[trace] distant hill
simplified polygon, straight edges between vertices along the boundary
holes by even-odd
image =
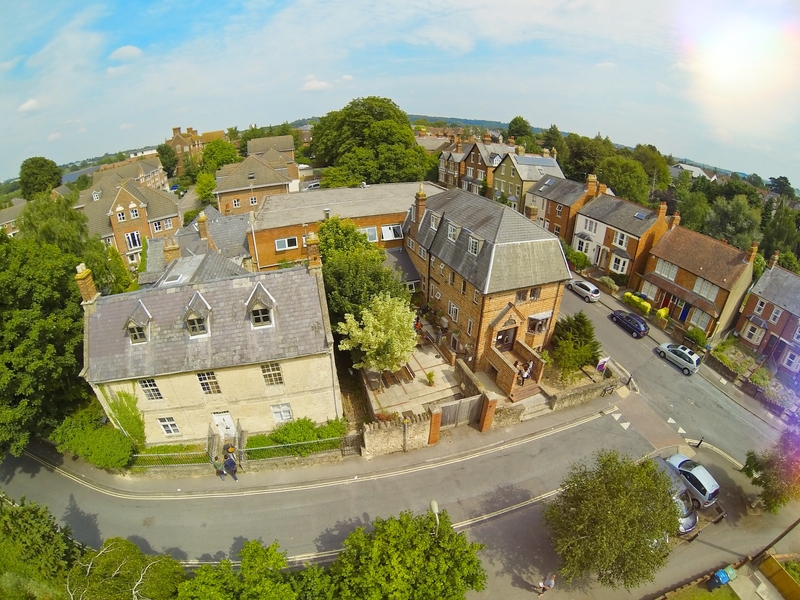
[[[450,126],[451,124],[464,125],[469,125],[481,127],[488,129],[507,129],[508,123],[497,121],[448,117],[408,114],[408,118],[412,123],[417,120],[423,119],[429,122],[444,121]]]

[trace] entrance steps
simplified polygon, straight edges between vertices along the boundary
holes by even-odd
[[[526,421],[541,415],[551,412],[548,398],[543,393],[538,393],[518,402],[525,407],[520,417],[520,421]]]

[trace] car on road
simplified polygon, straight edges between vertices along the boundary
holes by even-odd
[[[669,463],[664,459],[656,456],[655,461],[660,470],[666,474],[672,483],[672,490],[673,500],[678,508],[678,532],[682,535],[691,532],[696,528],[698,521],[698,515],[695,509],[689,492],[686,484],[675,466]]]
[[[611,313],[611,320],[625,329],[635,338],[645,337],[649,332],[649,327],[642,317],[629,312],[618,310],[616,310]]]
[[[320,189],[320,183],[317,181],[308,184],[303,190],[303,191],[307,191],[311,190]]]
[[[680,475],[684,480],[691,496],[693,505],[697,508],[705,508],[711,506],[716,502],[720,489],[718,484],[707,470],[706,468],[682,454],[675,454],[667,459],[667,462],[675,467]]]
[[[583,280],[572,280],[566,284],[566,288],[574,292],[580,296],[582,296],[585,302],[597,302],[600,297],[600,292],[597,287]]]
[[[687,376],[698,371],[701,360],[701,357],[691,349],[683,345],[674,343],[663,343],[657,347],[656,351],[659,356],[677,365],[682,371]]]

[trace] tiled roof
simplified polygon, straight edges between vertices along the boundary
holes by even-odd
[[[361,188],[338,188],[322,189],[300,194],[296,193],[273,195],[268,196],[257,213],[254,229],[258,231],[279,227],[320,221],[325,218],[324,210],[329,208],[331,216],[338,216],[342,218],[351,218],[406,213],[414,201],[414,196],[420,187],[418,182],[379,184]],[[438,194],[443,188],[425,181],[423,188],[427,195]]]
[[[252,139],[248,141],[247,149],[248,156],[254,154],[264,154],[269,148],[273,148],[280,152],[292,152],[294,149],[294,140],[292,135],[285,135],[281,136],[276,136]]]
[[[585,185],[574,181],[562,178],[550,177],[541,180],[534,186],[527,191],[527,193],[556,202],[565,206],[571,206],[585,195],[587,191]]]
[[[95,311],[87,316],[87,380],[96,383],[152,377],[174,373],[220,369],[312,355],[327,351],[325,318],[322,311],[319,288],[321,276],[302,267],[250,274],[195,284],[179,284],[97,298]],[[275,300],[274,327],[252,327],[245,304],[260,281]],[[210,306],[209,335],[190,338],[183,319],[187,306],[197,291]],[[125,328],[128,319],[138,309],[140,300],[152,317],[147,326],[147,343],[131,344]]]
[[[606,224],[616,229],[630,234],[638,238],[644,235],[657,220],[657,212],[639,204],[606,194],[602,194],[590,201],[579,210],[578,214]]]
[[[752,273],[752,264],[747,262],[746,253],[733,246],[729,245],[710,237],[679,226],[664,233],[661,238],[650,251],[652,255],[674,264],[688,272],[707,280],[725,290],[730,290],[744,273]]]
[[[777,265],[771,269],[765,269],[763,273],[752,289],[752,293],[796,316],[800,316],[800,276]]]
[[[116,176],[122,179],[136,178],[153,171],[157,171],[162,169],[160,158],[156,156],[141,159],[115,167],[97,170],[92,173],[93,181],[96,184],[101,178]]]
[[[111,207],[117,195],[119,188],[111,182],[111,179],[103,178],[90,188],[81,192],[75,206],[84,212],[88,220],[87,226],[89,235],[98,235],[102,238],[113,236],[113,231],[108,214]],[[99,198],[94,200],[93,193],[99,194]]]
[[[537,181],[554,177],[563,178],[564,175],[556,160],[552,158],[533,155],[525,155],[519,156],[511,152],[507,157],[515,164],[520,177],[524,181]]]
[[[200,139],[203,144],[209,143],[215,140],[225,140],[226,138],[225,132],[222,130],[215,130],[217,131],[205,132],[200,135]]]
[[[288,185],[291,181],[287,176],[280,173],[255,156],[249,156],[242,162],[237,164],[236,168],[229,172],[227,176],[218,183],[215,193],[278,185]]]
[[[419,225],[417,242],[484,293],[499,292],[567,280],[571,277],[558,238],[511,208],[480,196],[456,188],[427,198],[426,211]],[[477,257],[468,253],[469,237],[476,237],[481,243]],[[448,240],[448,227],[451,223],[459,230],[455,242]],[[431,218],[434,213],[442,219],[437,230],[431,229]],[[410,216],[403,225],[406,235],[410,228]]]
[[[0,224],[4,224],[17,219],[24,209],[26,204],[25,200],[21,198],[13,198],[10,206],[0,210]]]
[[[129,180],[123,186],[126,190],[142,202],[147,207],[147,216],[148,222],[170,217],[178,217],[179,213],[177,197],[173,194],[139,185],[133,180]]]

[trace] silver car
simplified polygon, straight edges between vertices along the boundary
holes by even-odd
[[[677,506],[679,515],[678,524],[678,532],[682,535],[691,532],[696,528],[698,521],[698,516],[686,484],[676,467],[659,456],[655,460],[658,466],[669,478],[672,483],[672,488],[673,500]]]
[[[600,297],[600,292],[597,287],[583,280],[572,280],[566,284],[566,288],[574,292],[580,296],[582,296],[585,302],[597,302]]]
[[[682,454],[675,454],[668,458],[667,462],[675,467],[685,482],[692,498],[692,502],[696,508],[705,508],[711,506],[716,502],[720,489],[718,484],[706,469],[706,468]]]
[[[698,372],[701,360],[700,356],[689,348],[683,345],[672,343],[665,343],[658,346],[656,351],[660,357],[666,359],[675,364],[680,368],[684,375],[688,375]]]

